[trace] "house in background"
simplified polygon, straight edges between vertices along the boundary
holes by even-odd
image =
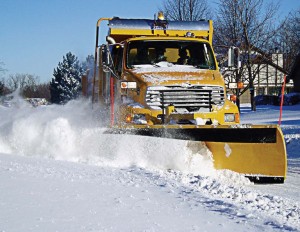
[[[277,51],[272,54],[267,54],[254,46],[252,55],[253,59],[252,61],[254,64],[253,70],[255,70],[254,88],[254,92],[255,96],[260,95],[273,95],[278,96],[281,92],[282,85],[284,80],[284,76],[288,74],[288,72],[285,67],[286,67],[284,54],[280,53]],[[244,89],[244,92],[240,98],[240,103],[250,103],[250,89]],[[294,91],[294,84],[292,78],[286,78],[289,80],[286,84],[285,91],[288,93]],[[244,84],[244,86],[247,86],[249,82],[247,72],[241,74],[241,80]],[[298,65],[298,80],[299,82],[300,68],[300,63]],[[300,56],[299,59],[300,62]],[[234,92],[234,90],[231,91]]]
[[[290,74],[288,75],[288,79],[289,79],[293,80],[294,86],[294,92],[299,92],[300,94],[300,51],[296,58],[291,70]]]
[[[284,57],[282,53],[273,53],[269,58],[265,56],[261,63],[256,65],[260,65],[255,82],[256,91],[255,92],[256,95],[277,95],[281,93],[282,83],[283,85],[284,80],[284,76],[288,74],[288,72],[284,67]],[[287,92],[291,92],[293,88],[293,84],[292,82],[288,82],[287,84],[286,82],[286,90]]]

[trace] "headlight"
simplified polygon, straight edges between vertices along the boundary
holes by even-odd
[[[136,82],[132,82],[122,81],[121,84],[121,89],[136,89],[137,87],[137,83]]]
[[[224,117],[225,122],[234,122],[235,120],[235,115],[233,114],[225,114],[225,119]]]

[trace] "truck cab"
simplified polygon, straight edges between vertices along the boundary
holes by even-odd
[[[117,18],[107,19],[109,30],[106,44],[98,45],[99,36],[97,31],[94,74],[92,80],[92,96],[93,102],[99,102],[107,107],[112,125],[187,125],[193,126],[214,124],[219,125],[239,124],[239,113],[237,107],[231,101],[227,100],[224,80],[220,73],[212,46],[212,36],[213,32],[212,21],[196,21],[190,22],[170,21],[164,20],[161,16],[155,20],[143,19],[123,19]]]

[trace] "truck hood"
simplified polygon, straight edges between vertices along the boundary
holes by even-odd
[[[142,65],[135,68],[128,72],[140,81],[145,83],[149,86],[156,85],[179,84],[183,83],[198,84],[205,84],[224,85],[224,81],[218,70],[199,69],[192,66],[177,65],[173,65],[169,67],[156,67],[152,65]]]

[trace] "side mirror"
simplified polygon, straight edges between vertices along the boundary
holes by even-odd
[[[228,67],[240,68],[241,66],[240,56],[240,52],[238,47],[230,47],[228,51]]]
[[[98,60],[100,63],[100,65],[102,65],[104,73],[105,72],[110,72],[111,62],[110,56],[110,52],[108,46],[106,45],[102,45],[99,50],[101,51],[98,52],[99,56]]]
[[[102,58],[102,64],[104,64],[108,66],[110,65],[110,52],[108,46],[104,45],[102,45],[101,48],[101,54],[99,54]]]

